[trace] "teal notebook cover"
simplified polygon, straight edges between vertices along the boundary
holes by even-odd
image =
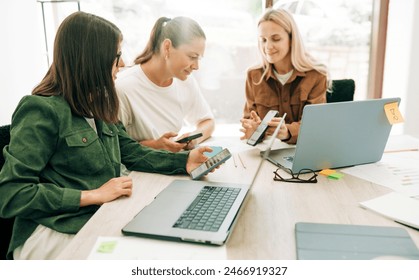
[[[295,225],[297,257],[300,260],[353,260],[382,259],[419,259],[419,251],[415,244],[406,230],[398,227],[374,226],[338,224],[308,223],[300,222]]]

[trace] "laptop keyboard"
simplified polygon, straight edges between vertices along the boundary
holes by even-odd
[[[241,189],[237,188],[212,186],[204,186],[198,195],[188,208],[184,211],[180,217],[172,227],[179,228],[190,229],[216,232],[220,227],[239,193]]]

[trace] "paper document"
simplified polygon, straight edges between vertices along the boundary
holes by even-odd
[[[389,188],[393,190],[413,197],[419,195],[419,152],[415,151],[410,151],[408,152],[385,153],[380,161],[376,163],[355,166],[353,167],[342,169],[341,172],[378,184]]]
[[[210,246],[199,244],[180,243],[176,242],[166,241],[135,237],[98,237],[95,244],[88,257],[88,259],[100,260],[134,260],[138,259],[149,260],[205,260],[218,260],[227,259],[226,248],[225,246]]]
[[[409,197],[399,193],[393,192],[388,194],[381,196],[377,198],[366,201],[360,203],[361,206],[391,219],[400,223],[419,229],[419,200],[414,198]]]

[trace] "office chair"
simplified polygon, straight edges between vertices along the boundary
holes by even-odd
[[[0,218],[0,226],[2,233],[3,238],[0,238],[0,259],[5,260],[11,237],[14,222],[14,218]],[[10,125],[0,126],[0,171],[4,164],[3,148],[10,143]]]
[[[3,166],[4,163],[3,152],[2,152],[4,147],[9,144],[10,140],[10,125],[6,125],[4,126],[0,126],[0,171]]]
[[[331,90],[327,90],[326,96],[327,100],[327,103],[339,102],[348,101],[353,101],[354,97],[355,89],[355,81],[352,79],[341,79],[339,80],[332,80],[332,88]]]

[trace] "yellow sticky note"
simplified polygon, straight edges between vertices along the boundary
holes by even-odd
[[[99,246],[97,250],[97,252],[102,253],[112,253],[116,246],[117,242],[118,241],[103,241]]]
[[[340,173],[336,172],[334,173],[333,173],[329,175],[328,174],[328,178],[334,179],[337,180],[343,177],[344,175]]]
[[[404,121],[404,120],[399,110],[398,106],[398,102],[394,102],[392,103],[388,103],[384,105],[384,109],[388,120],[390,124],[403,123]]]
[[[326,176],[328,176],[334,173],[336,173],[336,171],[334,170],[329,169],[325,169],[319,172],[319,174]]]

